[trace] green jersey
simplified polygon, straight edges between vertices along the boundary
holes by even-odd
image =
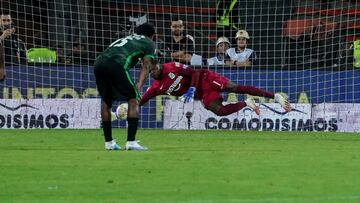
[[[154,58],[155,50],[155,45],[153,41],[146,37],[142,35],[133,34],[126,37],[117,40],[110,45],[97,59],[97,61],[100,60],[109,59],[113,60],[117,63],[121,64],[125,69],[129,69],[135,66],[140,58]]]

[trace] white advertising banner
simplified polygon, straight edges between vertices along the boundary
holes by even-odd
[[[312,108],[312,119],[322,121],[323,128],[329,129],[329,125],[332,125],[335,130],[333,131],[346,132],[360,132],[360,103],[353,104],[343,103],[323,103],[316,105]]]
[[[7,129],[18,128],[22,129],[45,128],[58,128],[62,129],[75,128],[100,128],[100,106],[101,102],[100,99],[36,99],[24,100],[4,99],[0,99],[0,129]]]
[[[205,109],[199,101],[196,101],[192,103],[184,104],[182,102],[175,100],[167,100],[165,104],[164,115],[164,129],[219,129],[242,130],[267,131],[312,131],[314,122],[311,118],[311,104],[293,104],[293,110],[288,113],[283,110],[279,104],[269,103],[260,104],[261,115],[259,116],[248,107],[246,107],[237,112],[227,116],[220,117]]]

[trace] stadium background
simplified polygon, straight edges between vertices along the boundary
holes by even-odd
[[[40,63],[7,65],[7,80],[0,84],[0,98],[7,99],[93,98],[97,97],[92,69],[92,63],[95,57],[113,41],[130,33],[136,23],[130,21],[130,17],[139,18],[146,15],[147,21],[154,24],[158,33],[157,45],[161,48],[163,36],[170,34],[170,15],[178,15],[185,21],[185,31],[195,37],[195,52],[206,58],[214,54],[217,34],[216,20],[217,16],[216,1],[121,1],[72,1],[68,0],[54,1],[32,1],[28,0],[8,1],[1,1],[1,12],[11,14],[16,24],[18,37],[24,41],[28,49],[35,47],[43,47],[52,48],[59,45],[63,46],[66,54],[71,55],[70,50],[74,42],[84,44],[85,53],[81,56],[84,61],[81,65],[54,63],[48,64]],[[360,103],[360,74],[354,65],[353,54],[353,41],[360,37],[357,23],[358,13],[356,1],[257,1],[239,1],[236,8],[240,18],[240,28],[246,29],[252,37],[248,45],[257,52],[258,60],[254,66],[243,68],[215,67],[195,67],[199,68],[209,68],[222,74],[236,82],[253,85],[270,91],[286,93],[292,103]],[[167,97],[159,97],[142,108],[141,128],[162,128],[162,108]],[[313,39],[306,35],[306,29],[324,29],[311,34],[324,34],[323,45],[312,46]],[[304,20],[309,20],[313,23],[309,28],[299,24]],[[298,38],[300,34],[304,39],[294,44],[293,37]],[[147,89],[150,79],[143,89]],[[120,126],[126,125],[120,121]],[[244,98],[239,95],[238,100]],[[134,69],[133,74],[138,70]]]
[[[148,146],[150,150],[146,152],[104,150],[104,140],[98,116],[100,111],[90,59],[100,53],[110,42],[127,33],[133,23],[126,22],[129,16],[138,16],[139,9],[147,14],[149,21],[157,26],[159,34],[168,33],[169,15],[180,13],[186,22],[186,29],[195,36],[196,50],[205,57],[212,56],[217,33],[214,25],[216,1],[134,0],[129,1],[57,0],[0,0],[0,13],[10,13],[18,29],[17,35],[25,42],[28,48],[38,47],[52,48],[58,44],[64,47],[67,55],[72,58],[70,48],[80,40],[86,47],[84,64],[42,63],[16,64],[7,65],[7,79],[0,84],[0,202],[93,203],[105,202],[148,203],[170,202],[179,203],[224,203],[234,202],[299,203],[360,202],[360,178],[359,133],[325,132],[287,132],[215,130],[221,120],[215,117],[209,124],[212,129],[196,130],[139,129],[137,135],[143,145]],[[353,42],[358,36],[358,1],[278,0],[239,0],[240,25],[248,31],[252,38],[249,45],[258,53],[258,62],[255,66],[243,68],[209,67],[237,82],[251,84],[270,90],[286,93],[297,109],[302,106],[316,110],[304,116],[320,118],[314,121],[314,131],[340,129],[340,113],[349,128],[360,130],[360,81],[359,70],[352,54],[357,54]],[[300,42],[283,35],[284,22],[291,19],[289,28],[294,25],[312,25],[288,30],[291,35],[324,28],[318,18],[332,20],[341,26],[328,32],[326,39],[313,43],[310,36],[300,37]],[[163,114],[155,113],[167,102],[179,102],[159,97],[142,108],[142,127],[162,127]],[[127,128],[113,128],[113,136],[123,148],[126,141]],[[242,126],[241,114],[222,118],[225,130],[229,127],[225,119],[238,119],[237,126]],[[61,129],[6,129],[19,128],[32,125],[41,128],[51,128],[56,127]],[[226,100],[234,101],[243,98],[224,94]],[[98,129],[67,129],[73,124],[73,128],[86,126]],[[275,115],[276,120],[289,120],[287,116]],[[302,120],[302,125],[310,131],[311,126],[304,126],[309,120]],[[341,57],[322,57],[325,53]],[[88,122],[93,116],[97,118],[96,123]],[[262,105],[279,105],[260,101]],[[70,117],[77,112],[79,117]],[[81,114],[84,105],[87,110]]]

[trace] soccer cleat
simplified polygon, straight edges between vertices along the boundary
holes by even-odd
[[[249,98],[245,100],[246,105],[252,109],[254,110],[257,115],[260,115],[260,110],[258,106],[256,104],[253,98]]]
[[[127,141],[125,147],[126,150],[144,151],[147,151],[148,149],[147,147],[141,146],[138,142],[140,141]]]
[[[290,103],[280,94],[276,93],[274,96],[275,101],[281,105],[285,110],[286,112],[290,112],[292,108],[291,107]]]
[[[111,140],[113,141],[105,142],[105,149],[108,150],[121,150],[121,147],[117,144],[115,140]]]

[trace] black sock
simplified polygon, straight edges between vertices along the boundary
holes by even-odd
[[[105,141],[108,142],[113,140],[112,135],[112,128],[111,121],[104,121],[103,124],[103,130],[105,138]]]
[[[135,138],[138,126],[138,122],[139,118],[128,118],[130,117],[127,118],[128,124],[128,134],[127,141],[135,141]]]

